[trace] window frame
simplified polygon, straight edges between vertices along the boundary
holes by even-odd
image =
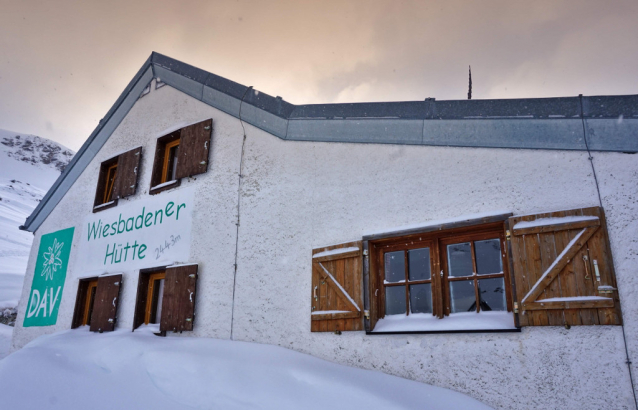
[[[140,269],[138,277],[138,283],[134,310],[134,314],[132,331],[137,330],[140,326],[149,324],[148,317],[151,313],[153,302],[153,288],[154,282],[153,278],[156,278],[161,275],[166,275],[167,266],[159,266],[146,269]],[[166,332],[160,332],[153,333],[158,336],[166,336]],[[161,317],[156,319],[156,324],[161,324]]]
[[[366,334],[459,333],[520,332],[514,307],[514,299],[508,245],[505,232],[510,213],[491,217],[428,226],[409,230],[364,236],[364,249],[368,249],[368,261],[363,265],[367,271],[364,275],[365,292],[368,297],[367,308],[376,313],[376,318],[373,323],[368,319],[366,325]],[[450,282],[473,279],[477,304],[480,304],[480,298],[476,296],[478,280],[484,278],[503,277],[506,296],[506,311],[512,313],[512,329],[450,330],[424,330],[388,332],[383,331],[375,332],[373,328],[377,320],[386,317],[385,290],[387,285],[385,281],[384,253],[404,250],[406,261],[406,281],[399,284],[390,284],[390,286],[406,286],[406,316],[410,315],[409,296],[409,284],[431,283],[433,316],[445,320],[450,314]],[[476,271],[474,252],[474,241],[497,238],[500,242],[503,273],[483,275],[476,274],[451,280],[447,266],[447,253],[445,245],[472,241],[473,271]],[[409,281],[407,250],[427,247],[428,243],[430,250],[430,281]],[[378,290],[378,297],[373,293]],[[443,270],[443,277],[439,274]],[[373,289],[373,282],[377,286]]]
[[[83,278],[79,280],[78,289],[76,296],[76,303],[71,328],[73,329],[84,326],[90,326],[90,322],[91,318],[89,313],[92,313],[95,300],[95,295],[91,295],[91,289],[97,290],[98,277],[92,277],[88,278]]]
[[[166,276],[166,269],[149,273],[149,279],[148,277],[147,296],[145,305],[145,317],[143,323],[147,325],[151,323],[151,320],[157,311],[157,305],[160,298],[159,293],[155,294],[155,282],[161,280],[165,280]],[[153,324],[159,324],[161,320],[161,315],[159,319],[155,316]]]
[[[151,177],[151,182],[149,190],[149,194],[154,195],[173,188],[179,187],[181,183],[181,179],[172,179],[173,183],[168,184],[167,179],[170,149],[174,147],[179,147],[181,142],[181,128],[157,139],[153,167]],[[179,161],[179,155],[176,155],[175,161]],[[175,163],[173,167],[177,167]]]
[[[101,163],[93,209],[93,213],[108,209],[117,205],[118,199],[112,199],[114,189],[117,176],[119,157],[118,155]],[[109,191],[109,178],[112,170],[114,171]]]

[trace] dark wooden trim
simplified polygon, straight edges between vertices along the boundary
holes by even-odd
[[[498,222],[503,222],[513,215],[512,213],[506,213],[485,217],[465,220],[447,223],[428,225],[421,227],[382,233],[363,236],[363,240],[374,241],[383,239],[409,236],[441,231],[445,231],[462,228],[470,228],[475,226]]]
[[[357,311],[352,311],[350,312],[331,313],[323,314],[317,314],[315,313],[311,315],[311,320],[315,321],[322,320],[333,320],[340,319],[357,318],[361,317],[361,312]]]
[[[111,204],[97,208],[95,206],[92,211],[94,213],[100,212],[114,207],[118,205],[118,199],[114,199]],[[100,205],[95,205],[98,206]]]
[[[357,249],[359,250],[349,252],[330,255],[323,256],[321,257],[317,257],[313,256],[313,262],[322,263],[320,262],[325,262],[342,259],[360,256],[361,252],[361,249]]]
[[[543,300],[538,300],[534,302],[523,303],[522,306],[524,310],[537,310],[560,309],[574,309],[597,308],[614,308],[614,300],[610,298],[608,299],[577,301],[557,301],[543,302]]]

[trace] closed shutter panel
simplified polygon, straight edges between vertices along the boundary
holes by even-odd
[[[119,301],[119,296],[122,280],[122,275],[118,274],[98,278],[94,304],[91,320],[90,331],[101,331],[99,332],[113,331],[115,327],[116,318]]]
[[[113,189],[112,199],[124,198],[135,194],[138,177],[139,166],[142,154],[142,148],[138,147],[120,155],[118,159],[118,167]]]
[[[596,325],[621,325],[621,316],[618,295],[603,209],[597,207],[514,217],[510,217],[512,263],[514,270],[515,293],[521,314],[517,315],[521,326]]]
[[[362,255],[362,241],[357,241],[343,244],[320,248],[313,250],[312,270],[311,332],[354,331],[363,330]]]
[[[166,275],[164,285],[160,326],[160,332],[170,331],[177,332],[193,330],[194,315],[198,266],[197,264],[168,267],[166,270]]]
[[[201,174],[207,171],[212,130],[212,119],[207,120],[181,129],[177,165],[175,179]]]

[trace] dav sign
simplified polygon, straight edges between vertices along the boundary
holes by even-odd
[[[32,286],[23,327],[40,326],[47,326],[56,324],[59,306],[65,281],[70,252],[73,239],[74,228],[69,228],[41,236]]]
[[[74,270],[76,275],[99,274],[167,265],[175,262],[188,260],[190,251],[194,188],[190,187],[162,193],[135,201],[122,201],[116,206],[107,210],[89,215],[85,220],[79,242],[77,260]]]

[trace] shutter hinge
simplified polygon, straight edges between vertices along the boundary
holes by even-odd
[[[598,293],[601,294],[613,294],[614,291],[617,290],[617,289],[611,286],[605,285],[601,285],[603,286],[598,286]]]
[[[116,282],[115,281],[114,286],[119,286],[120,282]]]
[[[369,320],[370,318],[370,312],[368,310],[364,310],[364,315],[365,319]]]
[[[192,318],[186,318],[185,320],[188,322],[192,322]]]
[[[190,274],[189,277],[191,278],[195,278],[196,275],[194,274]]]
[[[509,230],[506,230],[506,240],[509,240],[507,241],[511,240],[511,234]]]
[[[514,313],[519,313],[518,303],[516,301],[514,304],[514,310],[513,308]]]
[[[206,163],[206,161],[202,161],[201,160],[200,165],[205,165]]]
[[[113,323],[114,321],[114,319],[113,318],[109,318],[108,321],[109,323]]]
[[[205,126],[204,129],[206,130],[210,130],[211,127],[209,126]]]

